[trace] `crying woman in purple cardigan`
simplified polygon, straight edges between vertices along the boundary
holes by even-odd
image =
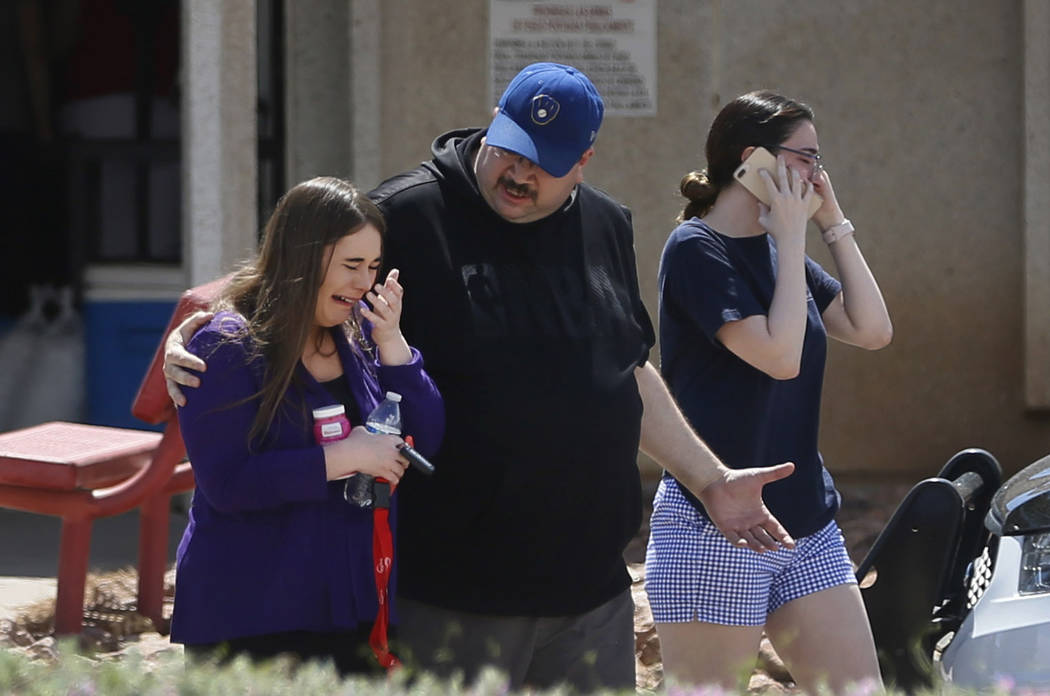
[[[342,480],[356,471],[398,482],[408,463],[399,453],[400,437],[368,432],[361,424],[386,390],[400,392],[404,433],[413,435],[416,449],[428,456],[439,447],[445,424],[442,398],[424,369],[420,353],[409,346],[399,330],[403,291],[396,269],[377,285],[385,225],[380,211],[351,184],[335,178],[318,178],[296,185],[281,199],[267,225],[259,255],[231,277],[208,324],[191,338],[188,349],[207,363],[207,372],[179,410],[179,421],[197,482],[189,522],[178,551],[172,641],[184,643],[190,656],[246,654],[258,660],[287,652],[301,659],[331,659],[342,674],[377,669],[366,642],[378,609],[372,565],[373,513],[344,501]],[[310,410],[335,403],[344,404],[352,429],[347,438],[323,447],[315,443]]]

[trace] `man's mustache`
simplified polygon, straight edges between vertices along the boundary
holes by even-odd
[[[501,177],[499,183],[503,186],[510,192],[515,195],[522,196],[533,196],[533,192],[528,184],[520,184],[508,177]]]

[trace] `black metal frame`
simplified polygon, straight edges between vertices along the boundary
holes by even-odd
[[[269,73],[273,80],[266,91],[274,96],[272,103],[259,102],[258,163],[258,215],[260,230],[286,188],[286,174],[285,167],[286,119],[284,99],[285,87],[285,67],[284,0],[257,0],[258,12],[268,11],[272,49],[265,55],[260,46],[257,60],[270,59],[271,65]],[[266,166],[271,169],[272,178],[262,175]],[[270,128],[264,128],[264,124],[268,119]]]
[[[884,682],[909,692],[933,685],[932,655],[939,639],[958,628],[967,612],[968,571],[974,559],[980,555],[989,537],[983,521],[1002,477],[1000,465],[989,452],[978,449],[965,449],[951,458],[936,477],[921,481],[907,494],[856,572],[875,640]]]

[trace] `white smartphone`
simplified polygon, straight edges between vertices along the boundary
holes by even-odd
[[[758,172],[762,169],[766,169],[776,182],[776,157],[766,149],[762,147],[756,147],[748,157],[734,172],[734,178],[738,181],[750,192],[766,205],[771,205],[767,187]],[[808,211],[808,217],[811,217],[822,204],[824,199],[818,194],[814,193],[811,199]]]

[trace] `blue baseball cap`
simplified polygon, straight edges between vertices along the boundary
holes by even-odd
[[[498,104],[498,111],[487,131],[486,144],[514,152],[530,160],[554,177],[564,177],[579,160],[582,154],[593,145],[603,118],[604,104],[594,85],[583,73],[572,67],[554,63],[536,63],[526,67],[509,83]]]

